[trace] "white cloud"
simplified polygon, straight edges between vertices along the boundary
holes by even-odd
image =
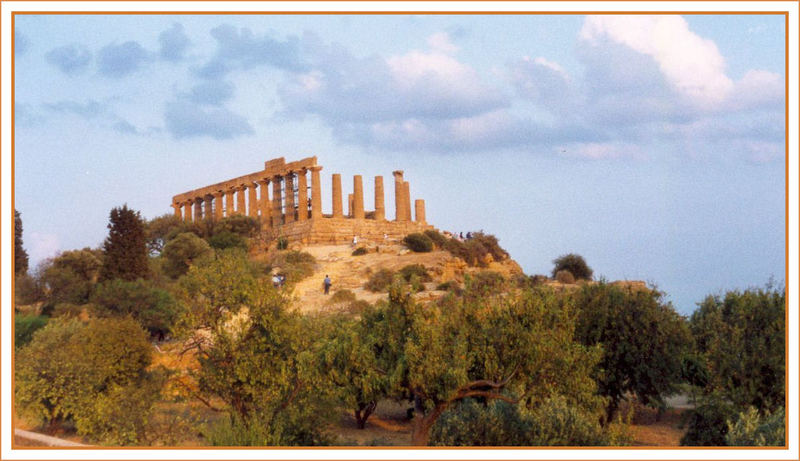
[[[691,31],[685,19],[676,15],[651,16],[637,15],[603,15],[587,17],[580,32],[580,38],[589,43],[598,44],[604,39],[627,46],[639,53],[647,55],[654,59],[671,87],[697,107],[703,109],[712,109],[730,97],[734,89],[734,83],[725,73],[725,60],[712,40],[703,38]]]
[[[450,40],[449,34],[445,32],[439,32],[428,37],[427,41],[432,50],[443,53],[450,54],[457,52],[459,49],[459,47],[455,46]]]

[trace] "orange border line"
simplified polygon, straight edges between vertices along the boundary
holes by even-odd
[[[55,11],[11,11],[12,31],[15,30],[15,15],[411,15],[580,15],[584,14],[601,15],[660,15],[785,15],[785,127],[789,125],[789,11],[695,11],[689,12],[667,11],[632,12],[609,11],[601,12],[584,11],[544,12],[520,11],[471,11],[467,12],[443,11],[333,11],[232,11],[220,12],[198,11],[109,11],[73,12]],[[26,447],[16,446],[12,433],[12,449],[23,450],[215,450],[415,450],[569,450],[773,450],[788,450],[789,403],[788,376],[788,355],[789,351],[788,330],[785,330],[785,424],[786,445],[782,447],[698,447],[666,446],[648,447],[644,446],[602,447],[571,446],[561,447],[385,447],[340,446],[334,447]],[[12,216],[15,208],[15,113],[14,109],[15,87],[15,40],[13,32],[11,38],[11,190]],[[789,255],[788,251],[789,233],[789,131],[785,130],[785,280],[789,279]],[[785,287],[787,294],[785,302],[785,323],[788,329],[788,287]],[[71,0],[22,0],[28,2],[54,1],[67,3]],[[12,390],[15,353],[12,347]],[[568,2],[585,1],[601,2],[605,0],[559,0]],[[483,0],[439,0],[448,2],[463,1],[471,2]],[[157,2],[162,0],[127,0],[138,2]],[[731,1],[752,2],[752,0],[706,0],[711,1]],[[12,297],[15,292],[15,281],[12,275]],[[13,429],[14,398],[11,399]],[[272,2],[282,0],[238,0]],[[2,167],[0,163],[0,188],[2,185]],[[173,0],[178,1],[219,1],[215,0]],[[12,246],[12,266],[16,249]],[[2,43],[2,28],[0,24],[0,47]],[[292,0],[301,3],[317,0]],[[660,0],[671,2],[682,2],[686,0]],[[97,2],[106,2],[109,0],[82,0]],[[14,335],[14,322],[12,321],[12,339]],[[639,2],[642,0],[622,0],[621,1]],[[0,329],[0,348],[2,344],[2,334]],[[318,0],[334,2],[338,0]],[[0,73],[3,66],[0,60]],[[0,392],[3,383],[0,379]],[[516,2],[525,0],[506,0]],[[0,256],[3,249],[0,244]],[[398,0],[403,2],[412,0]]]

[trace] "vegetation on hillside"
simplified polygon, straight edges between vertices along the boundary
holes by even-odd
[[[335,430],[345,411],[360,429],[371,425],[384,404],[407,404],[411,444],[447,446],[580,446],[621,445],[629,442],[624,404],[629,400],[664,411],[667,397],[681,391],[697,396],[697,408],[686,413],[685,444],[756,446],[785,444],[785,291],[771,286],[707,297],[689,319],[679,315],[656,289],[587,281],[569,287],[547,283],[544,276],[509,278],[487,269],[471,269],[462,286],[452,281],[439,285],[441,298],[422,304],[412,295],[432,280],[430,269],[420,264],[375,271],[364,287],[389,296],[373,304],[358,300],[353,291],[340,289],[329,297],[332,314],[302,315],[292,308],[289,289],[273,285],[272,273],[284,274],[289,286],[313,273],[318,262],[308,253],[282,249],[259,261],[246,251],[257,236],[258,225],[245,216],[195,226],[166,215],[144,223],[137,213],[124,207],[112,211],[105,248],[66,251],[40,265],[18,288],[32,305],[15,315],[15,404],[20,416],[46,431],[72,431],[94,444],[144,445],[197,443],[222,446],[306,446],[344,443]],[[493,236],[474,232],[463,242],[429,230],[423,236],[435,249],[448,250],[476,268],[508,257]],[[189,365],[169,372],[156,365],[151,340]],[[591,268],[557,263],[558,270],[583,281],[592,278]],[[214,416],[192,420],[200,405]],[[122,236],[131,236],[135,244],[118,245]]]

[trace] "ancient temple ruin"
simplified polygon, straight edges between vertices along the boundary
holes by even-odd
[[[409,182],[403,179],[403,171],[394,171],[395,211],[394,220],[387,220],[384,202],[384,184],[382,175],[374,178],[375,210],[367,211],[364,207],[364,189],[361,175],[354,175],[352,192],[347,196],[348,214],[343,213],[341,174],[332,174],[332,214],[323,214],[322,206],[320,166],[315,156],[288,163],[281,157],[266,162],[263,170],[176,195],[171,200],[175,215],[187,222],[220,219],[238,214],[260,219],[262,236],[269,240],[284,237],[290,242],[315,243],[342,243],[352,241],[353,237],[374,241],[401,238],[410,233],[432,228],[426,221],[424,200],[414,200],[414,219],[412,220]]]

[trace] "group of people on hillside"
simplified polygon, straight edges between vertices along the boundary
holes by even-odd
[[[462,232],[455,232],[451,233],[445,230],[444,234],[445,236],[456,239],[456,240],[461,241],[469,240],[473,237],[471,232],[467,232],[466,235]]]

